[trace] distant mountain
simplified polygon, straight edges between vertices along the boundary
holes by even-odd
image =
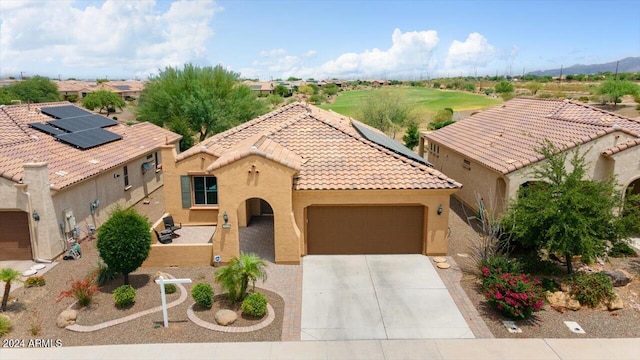
[[[616,68],[616,61],[608,63],[586,65],[578,64],[568,67],[562,69],[562,75],[575,74],[595,74],[601,72],[615,72]],[[640,72],[640,57],[628,57],[619,61],[618,72],[630,72],[635,73]],[[560,75],[560,69],[554,69],[550,70],[540,70],[527,73],[529,74],[539,76],[556,76]]]

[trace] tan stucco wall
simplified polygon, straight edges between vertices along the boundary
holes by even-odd
[[[631,151],[631,155],[618,157],[614,159],[602,155],[602,151],[633,138],[629,135],[622,132],[613,132],[579,147],[580,154],[585,154],[585,159],[587,166],[587,172],[586,177],[597,180],[603,179],[614,173],[621,184],[624,184],[623,176],[628,178],[633,171],[633,148],[627,151]],[[508,180],[507,185],[507,193],[510,198],[514,197],[519,189],[520,185],[528,181],[535,180],[531,174],[531,166],[525,168],[515,171],[507,175]],[[570,172],[572,168],[570,162],[572,157],[571,153],[567,158],[565,166]],[[636,170],[638,167],[638,163],[637,156],[638,152],[635,152],[636,156]]]
[[[617,180],[624,190],[635,180],[640,178],[640,146],[636,146],[613,155],[612,159],[615,163],[615,172],[617,176]]]
[[[217,223],[218,213],[219,206],[192,206],[189,208],[182,208],[180,175],[192,174],[207,175],[204,171],[216,158],[208,154],[198,154],[178,162],[174,162],[177,155],[175,147],[171,146],[163,146],[161,150],[163,159],[165,159],[162,164],[162,171],[164,179],[164,185],[163,189],[165,198],[166,212],[172,215],[175,222],[179,222],[190,225],[213,225]]]
[[[443,173],[447,176],[463,184],[462,190],[454,194],[468,206],[477,211],[478,209],[478,200],[482,198],[486,208],[494,208],[499,209],[504,203],[496,200],[495,199],[497,179],[501,178],[507,180],[503,175],[455,152],[441,145],[439,155],[427,150],[429,145],[425,145],[425,150],[428,154],[427,160],[434,165],[435,168]],[[463,162],[465,159],[470,161],[470,169],[463,167]]]
[[[162,267],[175,266],[179,267],[198,266],[205,266],[212,263],[212,244],[162,244],[156,243],[152,244],[150,253],[148,257],[142,265],[142,267]]]
[[[294,191],[293,198],[295,220],[301,230],[300,253],[306,255],[305,207],[316,205],[425,205],[426,228],[424,232],[424,244],[423,253],[427,255],[444,255],[447,251],[447,235],[449,212],[449,203],[450,195],[455,191],[449,190],[333,190],[327,191],[323,190],[309,191]],[[437,211],[439,205],[443,206],[443,213],[438,216]]]
[[[506,199],[514,198],[522,183],[535,180],[531,174],[532,166],[528,166],[505,175],[482,165],[469,158],[464,157],[458,153],[441,145],[439,155],[430,152],[427,140],[423,137],[425,143],[424,147],[428,160],[439,170],[448,176],[455,179],[463,184],[462,190],[456,194],[464,203],[476,211],[478,210],[478,198],[482,196],[486,209],[495,208],[499,214],[501,207],[506,206],[506,200],[496,199],[497,189],[497,179],[502,178],[506,183]],[[588,177],[596,180],[603,179],[614,172],[618,178],[618,180],[623,186],[633,179],[634,170],[638,177],[639,168],[638,151],[628,150],[629,156],[622,152],[612,158],[600,155],[604,150],[632,138],[631,135],[619,131],[607,135],[580,146],[581,153],[586,152],[586,161],[588,165]],[[470,160],[471,168],[467,169],[462,166],[463,159]],[[567,160],[567,169],[571,169],[569,156]]]
[[[214,255],[220,255],[223,262],[227,262],[231,257],[239,255],[239,235],[238,228],[248,219],[237,216],[238,211],[243,209],[247,199],[259,198],[268,202],[274,211],[274,246],[276,263],[298,263],[300,258],[299,246],[300,238],[300,232],[294,220],[292,208],[292,178],[297,171],[257,155],[252,155],[225,166],[213,172],[220,190],[218,194],[219,205],[218,224],[224,224],[222,217],[224,212],[228,212],[230,228],[218,227],[213,239],[213,249]]]
[[[109,216],[109,212],[115,206],[130,207],[158,188],[162,185],[162,174],[152,169],[142,174],[142,163],[149,161],[144,155],[103,174],[93,177],[59,191],[51,190],[48,171],[46,163],[33,163],[24,165],[23,185],[19,185],[4,179],[0,179],[0,209],[17,209],[32,213],[34,209],[40,216],[40,221],[36,222],[29,216],[32,233],[32,244],[35,258],[52,259],[65,251],[66,239],[71,237],[71,228],[65,214],[69,212],[73,214],[82,239],[87,235],[89,223],[99,227]],[[123,172],[124,165],[128,166],[130,188],[125,191]],[[95,214],[91,216],[89,204],[97,199],[101,202]],[[29,193],[29,197],[17,188],[23,188]],[[66,225],[64,231],[60,229],[59,223]]]

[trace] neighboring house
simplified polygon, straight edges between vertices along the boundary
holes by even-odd
[[[78,100],[82,98],[82,91],[96,85],[96,83],[92,82],[77,80],[72,80],[58,81],[54,80],[53,82],[56,84],[59,93],[63,99],[67,99],[71,96],[77,96]]]
[[[274,83],[272,82],[261,82],[249,81],[245,81],[244,84],[250,87],[253,92],[263,96],[266,95],[272,94],[275,87]]]
[[[109,212],[116,204],[125,207],[133,205],[162,185],[162,174],[155,168],[162,160],[158,150],[161,145],[177,146],[180,136],[150,123],[142,123],[131,126],[120,125],[105,117],[88,112],[67,102],[56,102],[5,106],[0,107],[0,205],[0,260],[39,259],[53,259],[64,251],[68,238],[85,236],[94,228],[98,227],[108,218]]]
[[[433,168],[424,160],[378,131],[352,119],[302,103],[294,103],[212,137],[178,155],[174,147],[162,147],[166,209],[178,223],[194,225],[219,225],[213,237],[212,256],[220,255],[222,263],[239,254],[241,243],[239,227],[251,226],[251,216],[272,215],[274,227],[273,245],[275,259],[276,263],[300,263],[300,257],[309,254],[368,254],[413,253],[432,255],[446,255],[450,195],[462,186]]]
[[[439,170],[463,183],[465,187],[455,195],[477,211],[481,198],[486,209],[493,208],[497,214],[503,211],[509,199],[514,197],[521,186],[526,186],[535,179],[531,175],[532,166],[544,159],[537,151],[546,138],[562,150],[578,148],[581,153],[585,153],[589,167],[588,178],[598,180],[614,174],[624,190],[635,184],[635,192],[640,192],[640,122],[583,104],[566,100],[550,100],[526,98],[516,98],[494,108],[474,114],[467,118],[434,132],[422,134],[419,153],[423,155],[427,152],[428,160]]]
[[[388,85],[390,84],[390,81],[388,80],[373,80],[372,79],[371,84],[373,87],[378,87]]]
[[[130,98],[138,98],[144,88],[145,84],[144,82],[135,80],[119,81],[109,81],[98,84],[94,82],[71,80],[67,80],[65,81],[54,81],[58,88],[58,91],[65,100],[70,95],[76,95],[80,99],[86,97],[89,93],[100,90],[107,90],[119,94],[124,101]]]

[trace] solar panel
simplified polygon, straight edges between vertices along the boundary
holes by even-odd
[[[59,129],[49,125],[41,123],[29,123],[28,125],[33,128],[43,132],[47,134],[55,136],[56,135],[64,134],[65,132]]]
[[[105,127],[117,125],[117,122],[102,116],[89,113],[89,115],[77,117],[70,118],[66,118],[54,120],[48,122],[49,124],[64,130],[71,132],[83,131],[88,129]]]
[[[115,85],[114,87],[120,90],[130,90],[130,86],[128,85]]]
[[[260,85],[250,85],[250,88],[253,90],[259,90],[263,87]]]
[[[359,133],[367,139],[389,150],[431,167],[434,166],[428,162],[423,158],[419,156],[409,149],[400,143],[384,135],[369,129],[362,125],[356,122],[352,122],[352,125],[356,128]]]
[[[42,113],[60,119],[81,116],[91,115],[93,113],[71,105],[66,106],[52,107],[44,107],[40,109]]]
[[[59,140],[68,144],[74,146],[83,150],[91,148],[122,139],[122,136],[108,131],[101,128],[94,128],[86,130],[56,135],[55,137]]]

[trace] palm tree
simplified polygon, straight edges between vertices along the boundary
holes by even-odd
[[[6,311],[6,308],[8,300],[11,287],[11,283],[19,280],[21,273],[13,269],[9,268],[2,268],[0,271],[0,281],[5,282],[5,286],[1,309],[3,312]]]
[[[219,283],[223,289],[227,291],[230,300],[235,303],[241,300],[245,297],[249,281],[251,281],[254,289],[256,280],[259,279],[266,281],[267,277],[266,269],[266,262],[254,253],[246,254],[242,253],[239,258],[232,258],[227,266],[217,271],[215,275],[215,281]]]

